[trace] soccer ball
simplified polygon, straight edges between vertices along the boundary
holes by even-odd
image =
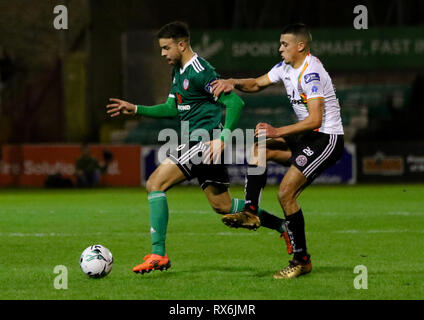
[[[112,254],[109,249],[101,245],[92,245],[84,250],[81,255],[80,260],[80,266],[83,272],[88,276],[94,278],[100,278],[104,277],[110,273],[112,269],[114,260]]]

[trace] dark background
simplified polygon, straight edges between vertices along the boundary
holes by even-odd
[[[312,30],[322,28],[353,28],[353,8],[359,4],[367,6],[369,17],[369,28],[393,27],[397,28],[422,27],[424,32],[424,1],[417,0],[359,1],[268,1],[222,1],[218,0],[205,2],[187,0],[180,2],[175,1],[95,0],[38,1],[22,0],[10,1],[0,0],[0,68],[2,85],[0,111],[0,144],[68,142],[114,142],[106,133],[113,129],[119,130],[125,126],[125,119],[109,119],[103,111],[109,97],[124,97],[123,78],[124,70],[121,37],[123,33],[136,30],[156,31],[166,23],[175,20],[185,20],[192,30],[245,30],[280,29],[287,24],[300,21],[309,25]],[[423,117],[423,99],[418,98],[424,89],[422,78],[424,67],[408,70],[390,70],[347,72],[329,70],[336,85],[341,81],[360,83],[372,77],[381,81],[400,78],[411,86],[411,102],[391,114],[391,118],[358,131],[353,140],[357,142],[369,138],[370,131],[374,140],[390,141],[423,140],[424,130],[421,124]],[[71,91],[71,99],[82,99],[81,109],[66,110],[66,60],[75,52],[83,53],[84,60],[79,90]],[[69,13],[69,30],[54,30],[53,25],[53,8],[60,3],[66,5]],[[80,134],[69,134],[74,119],[80,118]],[[231,75],[254,76],[248,72],[234,70]],[[230,76],[224,71],[221,76]]]

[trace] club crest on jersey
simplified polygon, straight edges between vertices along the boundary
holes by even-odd
[[[188,79],[184,79],[183,84],[184,91],[185,89],[186,91],[189,87],[189,80]]]
[[[304,76],[305,82],[306,83],[308,83],[314,81],[320,81],[320,77],[318,73],[309,73],[311,74],[307,74]]]
[[[302,167],[305,166],[308,160],[306,156],[302,155],[299,155],[295,160],[297,164],[298,165]]]

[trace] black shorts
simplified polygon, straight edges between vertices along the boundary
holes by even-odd
[[[183,144],[172,150],[168,150],[167,157],[176,164],[188,180],[195,178],[197,178],[199,184],[202,188],[204,190],[207,186],[212,185],[216,186],[220,188],[228,189],[230,184],[227,167],[223,164],[206,164],[200,161],[203,152],[210,148],[202,142],[190,141],[189,144]]]
[[[326,169],[336,163],[342,156],[344,149],[344,135],[328,134],[312,131],[307,133],[290,136],[284,138],[288,146],[292,153],[291,164],[298,168],[304,175],[307,179],[309,184],[320,174]]]

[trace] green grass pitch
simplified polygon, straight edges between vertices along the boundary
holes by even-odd
[[[296,299],[422,299],[424,295],[424,185],[384,185],[332,186],[312,185],[299,198],[305,216],[308,247],[312,256],[313,272],[293,280],[274,280],[272,274],[287,265],[289,259],[283,242],[275,231],[261,228],[257,232],[226,227],[212,210],[199,187],[176,187],[167,192],[170,211],[167,241],[167,250],[173,266],[166,272],[157,271],[143,275],[135,274],[130,270],[151,250],[147,198],[144,189],[52,190],[0,190],[0,299],[165,299],[173,300],[204,299],[271,300]],[[78,258],[85,247],[98,243],[102,244],[112,251],[115,261],[111,274],[103,279],[90,279],[81,272]],[[276,199],[277,187],[269,185],[264,192],[260,206],[282,217],[282,212]],[[54,289],[54,279],[59,275],[52,272],[58,264],[68,268],[68,290]],[[367,268],[368,288],[359,290],[354,287],[354,267],[362,264]],[[232,197],[243,198],[243,187],[231,187]]]

